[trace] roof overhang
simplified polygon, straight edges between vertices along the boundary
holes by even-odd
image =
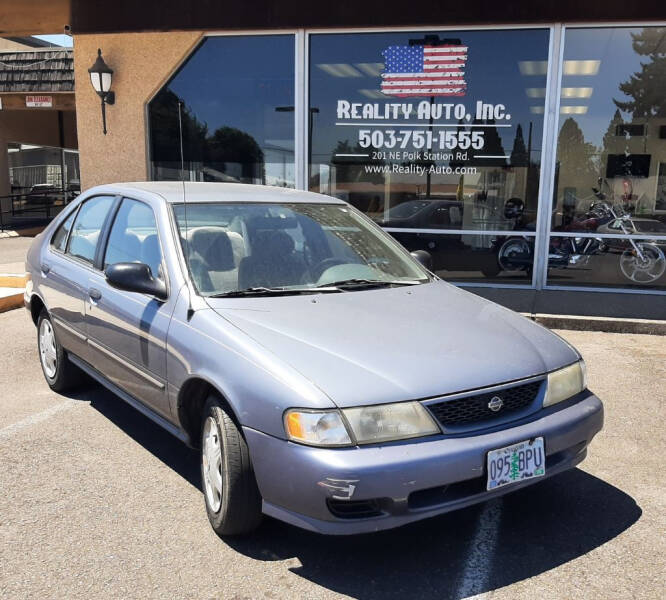
[[[664,19],[663,0],[643,0],[637,3],[624,0],[599,0],[584,2],[577,0],[514,0],[507,2],[492,0],[469,0],[465,2],[437,2],[405,4],[402,0],[345,0],[324,3],[311,0],[256,0],[252,2],[197,0],[113,0],[0,0],[0,35],[7,36],[61,33],[65,25],[70,25],[73,34],[181,30],[204,30],[384,27],[408,26],[433,27],[482,24],[486,25],[567,22],[611,23],[620,21],[633,22],[659,21]]]

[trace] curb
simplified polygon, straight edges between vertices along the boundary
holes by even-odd
[[[10,274],[0,273],[0,287],[9,288],[25,288],[28,280],[28,274]]]
[[[656,335],[666,335],[666,320],[656,320],[625,318],[599,317],[589,316],[562,315],[533,314],[528,317],[547,328],[554,329],[574,330],[583,331],[595,331],[613,333],[626,333]]]
[[[9,295],[0,296],[0,313],[23,307],[24,305],[24,289],[17,289],[17,293]]]

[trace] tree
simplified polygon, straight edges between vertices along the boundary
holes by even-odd
[[[523,135],[522,126],[518,124],[512,150],[510,157],[510,163],[512,167],[524,167],[528,165],[527,149],[525,143]]]
[[[639,55],[649,57],[648,61],[641,64],[641,70],[633,74],[629,80],[619,85],[619,90],[632,99],[627,101],[613,100],[615,104],[619,109],[632,115],[633,118],[666,117],[666,42],[666,27],[649,27],[644,29],[639,33],[632,33],[632,45],[635,52]]]

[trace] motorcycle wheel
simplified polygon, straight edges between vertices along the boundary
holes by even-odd
[[[620,257],[620,269],[623,275],[631,281],[641,284],[651,283],[659,279],[664,273],[666,269],[666,257],[661,249],[654,244],[644,243],[637,244],[646,259],[641,260],[640,256],[632,249],[625,250]]]
[[[528,270],[528,266],[524,264],[517,264],[513,261],[520,257],[531,257],[531,250],[529,244],[525,239],[510,239],[503,243],[498,252],[498,263],[502,270],[512,272]]]

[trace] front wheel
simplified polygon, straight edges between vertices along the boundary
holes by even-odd
[[[261,520],[261,498],[250,459],[248,447],[238,427],[215,396],[209,396],[203,414],[201,434],[201,476],[207,514],[212,527],[219,536],[245,535],[257,528]]]
[[[666,258],[662,250],[657,245],[646,243],[636,243],[636,249],[632,248],[624,251],[620,258],[620,268],[622,273],[627,279],[640,284],[652,283],[661,277],[666,269]],[[638,254],[639,249],[643,257]]]

